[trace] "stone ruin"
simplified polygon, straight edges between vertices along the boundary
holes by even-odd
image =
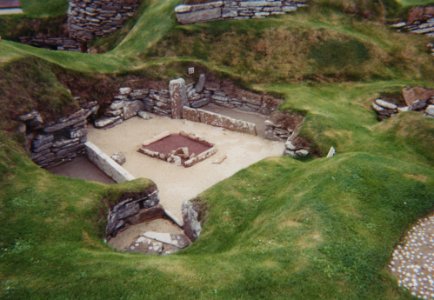
[[[377,116],[380,121],[391,117],[401,112],[416,111],[424,113],[428,117],[434,118],[434,89],[429,89],[421,87],[415,87],[413,88],[406,88],[402,90],[402,96],[391,96],[387,97],[388,99],[377,98],[372,102],[372,106],[373,110],[377,113]]]
[[[71,37],[76,40],[85,43],[95,38],[107,35],[122,27],[126,20],[134,15],[139,5],[139,0],[119,0],[115,1],[107,0],[69,0],[68,19],[68,28]]]
[[[173,223],[173,226],[178,226],[171,218],[159,203],[158,189],[153,186],[144,191],[132,193],[128,192],[124,193],[115,203],[109,203],[104,201],[107,212],[107,222],[105,236],[108,241],[129,228],[130,226],[159,219],[163,219]],[[204,209],[196,200],[184,202],[182,209],[183,221],[183,226],[179,227],[180,233],[175,234],[162,232],[146,231],[136,237],[127,249],[117,249],[123,251],[162,255],[171,254],[187,247],[198,238],[202,229],[202,223],[204,219]]]
[[[416,34],[424,35],[430,37],[434,37],[434,6],[430,5],[426,6],[421,6],[415,7],[410,10],[408,14],[407,20],[390,25],[399,32],[406,32]],[[434,42],[432,41],[426,45],[432,55],[434,56]]]
[[[221,1],[210,1],[205,3],[180,5],[175,8],[176,17],[178,22],[182,24],[187,24],[210,21],[217,20],[237,19],[238,20],[242,19],[261,18],[289,13],[296,11],[301,7],[305,7],[307,1],[279,0],[269,0],[265,1],[255,0],[225,0]]]
[[[306,157],[311,153],[310,144],[297,135],[304,117],[299,114],[278,112],[278,107],[283,101],[270,95],[257,93],[238,88],[232,81],[217,78],[212,75],[207,79],[205,74],[201,74],[195,83],[187,83],[182,79],[173,80],[169,86],[162,82],[152,82],[138,89],[126,86],[121,87],[110,103],[101,105],[96,102],[88,102],[79,109],[69,115],[47,123],[39,112],[35,111],[17,117],[21,124],[19,130],[26,140],[26,148],[35,162],[42,167],[49,168],[73,159],[78,155],[85,153],[85,145],[87,141],[87,124],[91,123],[97,128],[107,128],[115,126],[135,116],[149,117],[148,113],[169,117],[180,118],[243,133],[257,135],[256,124],[205,110],[206,105],[211,104],[230,109],[235,109],[249,113],[257,113],[265,116],[269,119],[265,123],[265,138],[272,140],[287,142],[288,147],[284,154],[299,157]]]
[[[160,159],[179,166],[190,167],[212,156],[217,151],[215,145],[210,143],[203,139],[193,134],[189,134],[182,131],[178,133],[164,133],[142,144],[138,151],[148,156]]]

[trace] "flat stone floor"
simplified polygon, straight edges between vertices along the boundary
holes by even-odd
[[[430,216],[422,219],[408,231],[401,245],[398,245],[393,254],[393,257],[389,267],[391,272],[398,278],[399,285],[409,290],[412,295],[424,299],[434,299],[434,214]]]
[[[69,177],[82,179],[87,180],[100,182],[108,184],[114,183],[114,181],[104,173],[96,166],[84,156],[80,156],[71,161],[55,167],[49,168],[48,171],[58,175]]]
[[[129,227],[125,230],[117,234],[117,236],[111,239],[108,244],[115,249],[121,251],[127,251],[129,246],[142,234],[149,231],[177,234],[184,234],[181,228],[167,220],[163,219],[157,219],[148,222],[144,222],[139,224],[133,225]]]
[[[231,176],[240,170],[249,166],[265,158],[282,155],[284,148],[284,143],[266,140],[260,137],[234,132],[203,124],[182,120],[174,120],[169,118],[152,115],[152,120],[144,120],[138,117],[133,118],[111,129],[101,129],[89,128],[88,139],[108,155],[121,151],[125,154],[127,160],[123,167],[135,177],[144,177],[153,180],[157,185],[160,192],[161,205],[176,219],[178,223],[182,224],[181,206],[184,201],[189,200],[219,182]],[[142,154],[137,151],[142,143],[165,131],[177,133],[182,130],[188,133],[193,133],[216,145],[217,153],[213,156],[189,168],[174,165]],[[222,163],[215,164],[225,156],[227,157]]]

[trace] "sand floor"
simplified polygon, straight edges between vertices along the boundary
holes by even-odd
[[[146,232],[151,231],[165,233],[180,234],[184,234],[181,228],[169,221],[164,219],[157,219],[152,221],[138,224],[130,226],[125,230],[121,232],[115,237],[111,239],[108,243],[113,248],[118,250],[123,251],[127,250],[130,245],[142,234]]]
[[[84,156],[79,156],[73,160],[55,167],[50,168],[47,170],[55,174],[64,176],[68,177],[84,179],[85,180],[96,181],[108,184],[114,183],[114,181],[104,173]]]
[[[177,120],[153,115],[152,120],[145,120],[135,117],[113,128],[104,130],[89,128],[88,139],[109,155],[121,151],[126,154],[127,162],[122,166],[135,177],[144,177],[153,180],[158,186],[162,206],[174,217],[178,223],[182,224],[181,206],[184,201],[191,199],[222,180],[231,176],[240,170],[268,157],[282,155],[284,148],[284,143],[272,141],[250,135],[238,133],[207,125],[183,120]],[[217,153],[213,156],[189,168],[174,165],[142,154],[137,151],[143,142],[165,131],[178,132],[182,130],[188,133],[193,133],[216,145]],[[220,164],[212,163],[221,158],[226,155],[228,157]]]

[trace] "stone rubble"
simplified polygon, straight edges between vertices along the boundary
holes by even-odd
[[[163,255],[168,255],[176,252],[189,246],[191,242],[186,235],[182,234],[177,234],[154,232],[145,232],[139,236],[136,240],[131,243],[127,250],[130,252],[138,252],[150,254]]]
[[[412,8],[409,12],[407,21],[402,21],[391,25],[391,27],[395,29],[399,32],[405,32],[424,35],[430,37],[434,37],[434,6],[421,6]],[[434,55],[434,42],[427,43],[427,47],[433,57]]]
[[[428,117],[434,118],[434,110],[432,109],[434,102],[434,90],[418,87],[413,88],[405,88],[402,92],[403,96],[406,106],[400,106],[394,103],[379,98],[374,100],[372,104],[372,108],[377,114],[378,119],[383,120],[391,117],[401,112],[415,111],[419,111],[424,113]],[[394,102],[398,102],[396,99]]]
[[[402,244],[397,246],[393,253],[392,259],[389,265],[389,269],[396,277],[400,286],[410,291],[413,296],[428,300],[434,298],[434,214],[432,216],[419,220],[416,225],[412,227],[406,235]]]
[[[122,165],[126,163],[126,157],[124,153],[122,152],[119,152],[112,154],[111,157],[114,161],[120,165]]]

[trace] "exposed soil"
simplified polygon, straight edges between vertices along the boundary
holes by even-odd
[[[167,155],[176,150],[184,147],[188,148],[189,153],[194,153],[197,155],[211,148],[212,146],[207,145],[198,141],[192,140],[185,136],[177,134],[172,134],[159,140],[144,147],[145,148],[156,152],[163,153]]]
[[[51,172],[58,175],[62,175],[68,177],[101,182],[103,183],[110,184],[114,183],[114,181],[104,173],[84,156],[80,156],[71,161],[55,167],[47,169]]]

